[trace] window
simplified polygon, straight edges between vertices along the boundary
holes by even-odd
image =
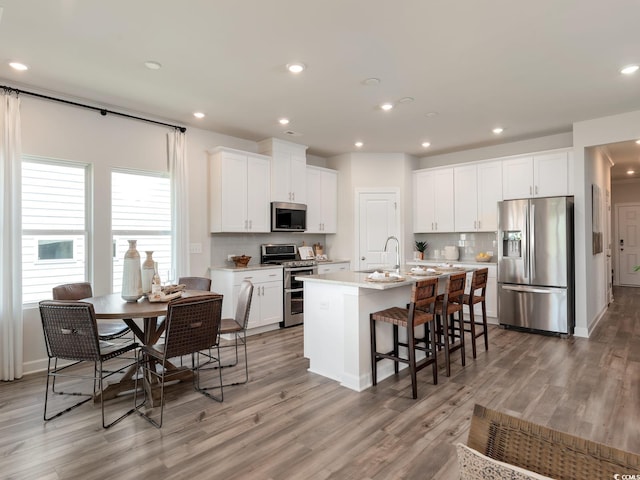
[[[164,281],[172,264],[171,253],[172,238],[171,229],[171,206],[170,183],[168,176],[146,173],[114,171],[112,175],[112,229],[114,250],[113,267],[113,292],[121,292],[124,254],[129,248],[128,240],[132,239],[137,240],[137,249],[141,256],[141,263],[146,258],[145,251],[152,251],[154,260],[158,263],[158,273]]]
[[[86,207],[87,189],[87,165],[65,163],[25,156],[22,165],[22,273],[23,303],[31,303],[50,298],[52,287],[64,283],[83,281],[87,278],[87,211]]]

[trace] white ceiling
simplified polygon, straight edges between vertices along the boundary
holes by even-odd
[[[3,11],[0,26],[0,79],[3,84],[54,92],[113,109],[117,107],[182,125],[199,127],[255,141],[273,136],[308,145],[310,154],[325,156],[354,151],[355,140],[364,142],[363,152],[401,152],[422,156],[570,131],[574,122],[640,109],[640,73],[625,77],[618,72],[623,65],[640,62],[640,2],[633,0],[606,2],[598,0],[394,0],[191,0],[183,2],[160,0],[0,0]],[[297,77],[285,71],[285,63],[303,61],[309,68]],[[384,113],[377,107],[384,101],[397,102],[406,96],[415,99]],[[8,61],[21,61],[31,68],[19,73],[8,67]],[[158,61],[164,66],[155,72],[144,67],[145,60]],[[372,77],[381,79],[379,86],[365,86],[363,80]],[[490,132],[498,124],[506,129],[499,138]],[[276,122],[282,116],[292,119],[286,128]],[[203,110],[207,117],[197,121],[191,114]],[[432,142],[428,150],[420,146],[423,140]],[[288,130],[300,135],[293,137],[283,133]]]

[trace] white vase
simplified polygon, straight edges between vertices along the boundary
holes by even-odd
[[[145,261],[142,264],[142,293],[147,294],[151,292],[151,287],[153,278],[155,271],[155,263],[152,257],[153,251],[145,251],[146,257]]]
[[[136,302],[142,295],[142,285],[141,272],[140,255],[136,248],[137,240],[128,240],[129,244],[129,248],[125,254],[123,268],[123,277],[121,295],[124,300],[128,302]]]

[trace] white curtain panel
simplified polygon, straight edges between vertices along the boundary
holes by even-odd
[[[174,239],[172,247],[172,256],[177,278],[190,275],[189,250],[189,200],[188,177],[186,146],[186,134],[175,128],[174,132],[168,134],[168,167],[170,174],[171,188],[172,228],[174,235]]]
[[[15,93],[0,90],[0,183],[1,187],[0,206],[2,213],[0,247],[0,380],[7,381],[21,378],[23,374],[23,325],[21,275],[21,141],[20,100]]]

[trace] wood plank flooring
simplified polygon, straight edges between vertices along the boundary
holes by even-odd
[[[44,374],[33,374],[15,382],[0,383],[0,477],[4,479],[214,479],[458,479],[454,444],[466,441],[473,404],[478,403],[564,431],[635,452],[640,451],[640,289],[615,288],[615,300],[590,339],[553,337],[506,330],[491,326],[489,352],[480,347],[475,361],[467,351],[467,366],[461,367],[459,354],[449,379],[441,372],[438,386],[431,385],[430,368],[419,373],[418,400],[411,400],[409,376],[403,372],[360,394],[306,371],[308,361],[303,357],[302,328],[286,329],[249,338],[250,384],[226,388],[223,403],[216,403],[193,391],[190,384],[175,385],[169,391],[163,428],[159,431],[134,414],[108,430],[101,429],[99,405],[87,404],[49,423],[42,421]],[[109,402],[109,414],[132,404],[131,395]]]

